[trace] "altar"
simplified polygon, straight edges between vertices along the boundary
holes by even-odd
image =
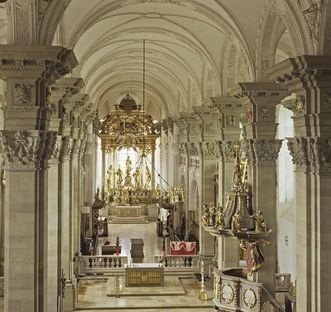
[[[115,216],[118,217],[140,217],[145,215],[145,207],[140,205],[117,205],[119,206],[115,206]]]
[[[163,264],[149,263],[141,263],[137,264],[125,265],[125,287],[148,286],[164,286],[164,268]]]

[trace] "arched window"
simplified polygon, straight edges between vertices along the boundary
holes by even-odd
[[[283,140],[281,148],[279,153],[277,183],[278,187],[277,192],[277,236],[278,258],[278,271],[281,273],[292,273],[292,279],[295,279],[296,265],[296,253],[295,226],[296,222],[295,197],[294,166],[292,162],[292,158],[287,147],[287,138],[294,136],[294,129],[292,117],[293,113],[281,105],[279,105],[278,110],[277,122],[279,123],[278,127],[277,138]]]

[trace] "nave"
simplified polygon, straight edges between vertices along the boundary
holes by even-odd
[[[213,295],[211,290],[208,292],[210,297],[208,301],[200,301],[198,297],[200,289],[195,281],[193,273],[186,273],[169,274],[165,276],[164,286],[160,287],[135,287],[125,289],[124,280],[124,273],[122,272],[119,277],[119,287],[118,298],[115,297],[116,293],[116,277],[118,273],[111,274],[105,274],[104,280],[90,280],[80,282],[78,293],[78,302],[77,311],[86,311],[90,312],[103,311],[133,311],[137,310],[154,312],[159,311],[168,311],[172,309],[179,312],[187,312],[192,311],[207,312],[214,311],[211,300]],[[147,224],[108,224],[108,237],[100,237],[98,240],[99,250],[106,240],[115,245],[116,237],[119,237],[121,248],[121,255],[128,256],[130,262],[130,239],[133,235],[140,238],[144,241],[144,263],[153,263],[155,255],[161,254],[163,239],[157,236],[157,226],[155,222],[151,222]]]

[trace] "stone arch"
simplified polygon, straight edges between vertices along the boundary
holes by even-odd
[[[256,67],[258,80],[262,80],[265,79],[265,74],[267,70],[275,64],[275,54],[277,45],[283,34],[287,30],[295,48],[296,48],[295,55],[311,54],[314,50],[313,45],[309,36],[308,33],[307,25],[302,14],[298,8],[294,6],[294,4],[286,0],[280,2],[276,2],[269,0],[266,6],[261,18],[257,42],[257,52]]]

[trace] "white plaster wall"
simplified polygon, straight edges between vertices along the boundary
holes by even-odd
[[[287,142],[286,138],[294,136],[294,130],[292,117],[293,113],[282,106],[279,106],[278,121],[279,122],[277,137],[284,140],[279,154],[278,167],[277,190],[278,193],[277,200],[277,256],[278,266],[277,271],[281,273],[292,273],[292,280],[295,280],[296,276],[296,223],[295,200],[294,165],[293,167],[292,158],[289,153],[287,146]]]

